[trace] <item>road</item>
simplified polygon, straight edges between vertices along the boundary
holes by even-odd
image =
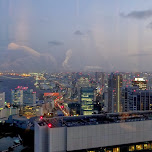
[[[56,98],[54,101],[55,107],[57,107],[63,112],[64,116],[70,116],[70,114],[67,110],[67,109],[61,104],[65,101],[60,99],[62,99],[62,97],[60,98]]]

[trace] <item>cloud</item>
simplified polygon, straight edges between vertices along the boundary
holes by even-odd
[[[14,71],[23,72],[25,71],[30,72],[28,71],[33,72],[31,71],[40,72],[46,70],[51,71],[55,71],[57,66],[57,64],[55,58],[50,54],[42,54],[29,47],[25,46],[22,46],[15,43],[10,43],[7,50],[4,51],[6,52],[2,54],[1,52],[0,57],[0,69],[3,71],[7,70],[9,71],[13,69]]]
[[[54,41],[50,41],[47,43],[51,46],[59,46],[64,45],[64,43],[59,41],[53,40]]]
[[[83,33],[79,30],[78,30],[73,33],[76,35],[84,35],[84,33]]]
[[[16,44],[17,43],[12,43],[8,44],[8,50],[20,50],[26,52],[31,55],[36,56],[38,56],[39,58],[40,54],[41,53],[39,53],[33,49],[29,47]]]
[[[41,56],[40,57],[45,59],[48,64],[50,61],[54,63],[54,65],[57,64],[55,59],[52,55],[48,54],[41,54]]]
[[[127,14],[122,13],[119,15],[125,18],[129,18],[140,19],[146,19],[152,17],[152,10],[145,10],[141,11],[133,11]]]
[[[26,56],[21,58],[16,58],[16,60],[11,61],[7,60],[10,62],[5,62],[1,65],[0,66],[1,69],[10,71],[11,70],[13,69],[15,71],[22,71],[22,72],[26,71],[30,72],[35,71],[35,72],[39,71],[40,72],[46,70],[50,71],[54,71],[56,67],[55,63],[54,62],[50,57],[51,56],[46,56],[44,55],[39,58],[30,56]]]
[[[68,50],[67,50],[65,59],[62,64],[62,65],[65,69],[70,67],[68,63],[72,55],[72,50],[70,49]]]

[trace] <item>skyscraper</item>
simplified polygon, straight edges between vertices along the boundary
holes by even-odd
[[[122,79],[122,75],[117,73],[111,73],[110,77],[109,75],[108,84],[108,112],[120,112],[122,111],[121,96]]]
[[[90,87],[83,87],[81,88],[80,89],[79,96],[80,100],[79,98],[81,106],[81,114],[84,115],[92,115],[94,107],[94,104],[93,104],[95,97],[95,92],[94,88]]]
[[[23,90],[23,105],[29,105],[27,106],[34,105],[36,102],[36,92],[33,92],[33,89],[26,89],[28,90]]]
[[[95,72],[95,76],[96,82],[102,85],[103,87],[104,83],[104,73],[102,72]]]
[[[122,91],[122,102],[123,112],[135,111],[139,111],[152,110],[152,90],[139,90],[138,87],[129,87],[127,88],[123,88]]]
[[[12,103],[15,105],[30,105],[28,106],[35,104],[36,102],[36,92],[33,92],[33,89],[28,89],[28,87],[17,86],[19,87],[15,88],[15,90],[12,90],[11,93]]]
[[[12,90],[11,93],[12,104],[17,105],[22,105],[23,103],[23,90],[15,89],[16,90]]]
[[[139,90],[146,90],[147,88],[147,81],[142,78],[135,78],[132,82],[133,87],[134,86],[138,86],[139,88]]]

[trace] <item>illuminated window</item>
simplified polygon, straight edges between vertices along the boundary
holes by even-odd
[[[135,149],[134,144],[133,146],[129,146],[129,151],[134,151]]]
[[[144,144],[144,149],[150,149],[150,144]]]
[[[152,143],[149,144],[150,148],[151,150],[152,148]]]
[[[143,149],[143,145],[141,143],[140,145],[136,145],[136,150],[142,150]]]
[[[113,148],[113,152],[120,152],[120,148],[116,147],[118,148]]]

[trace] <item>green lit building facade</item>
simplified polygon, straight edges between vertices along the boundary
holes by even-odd
[[[95,89],[91,87],[84,87],[80,88],[80,96],[79,94],[80,98],[81,110],[81,114],[84,115],[91,115],[93,114],[94,106],[94,102],[93,104],[95,97]]]

